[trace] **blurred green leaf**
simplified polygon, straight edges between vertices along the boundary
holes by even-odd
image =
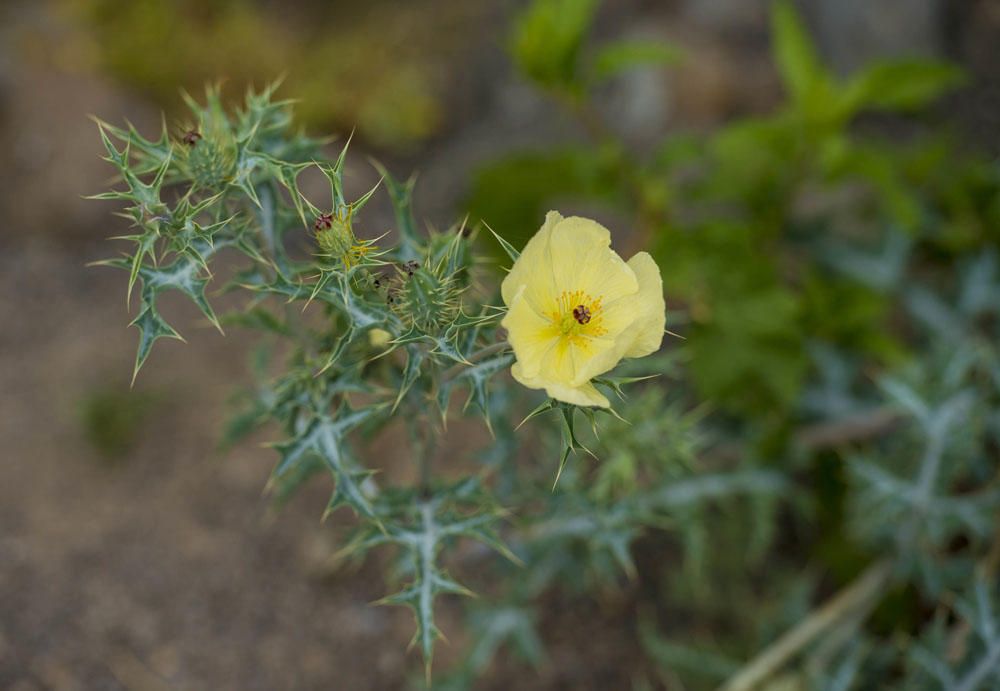
[[[516,19],[510,44],[513,58],[522,73],[543,87],[576,94],[582,90],[579,57],[586,33],[592,23],[597,7],[597,0],[535,0]]]
[[[790,0],[777,0],[773,6],[771,20],[773,57],[785,87],[794,103],[803,111],[814,114],[818,113],[829,99],[831,88],[831,77],[823,65],[812,41],[801,19]]]
[[[954,65],[931,60],[910,60],[876,63],[867,67],[848,82],[842,97],[845,111],[849,114],[866,109],[898,111],[910,111],[926,107],[949,91],[963,84],[966,80],[963,71]]]
[[[679,49],[662,41],[642,40],[633,40],[615,42],[601,47],[595,56],[593,64],[594,78],[598,81],[603,81],[621,72],[634,67],[648,65],[673,65],[680,61],[682,54]]]

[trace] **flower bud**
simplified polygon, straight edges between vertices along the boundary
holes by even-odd
[[[203,130],[193,129],[186,131],[181,140],[183,145],[180,149],[180,163],[187,175],[198,188],[217,189],[228,183],[236,172],[236,142],[227,125],[208,122]]]
[[[392,339],[392,335],[386,330],[378,328],[374,328],[368,332],[368,336],[370,345],[376,348],[385,348]]]
[[[349,220],[342,220],[331,214],[323,214],[314,221],[314,229],[317,244],[323,254],[334,257],[342,257],[349,254],[356,241]]]

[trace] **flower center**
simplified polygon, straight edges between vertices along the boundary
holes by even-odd
[[[556,326],[563,337],[575,342],[579,338],[587,336],[602,336],[608,332],[602,324],[601,312],[602,300],[578,290],[576,291],[565,291],[559,295],[557,303],[550,314],[551,321]]]

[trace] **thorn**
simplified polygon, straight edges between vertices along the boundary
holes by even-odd
[[[210,322],[224,338],[226,335],[220,322],[216,316],[212,315],[209,319]]]
[[[261,497],[265,497],[272,493],[276,483],[276,480],[273,473],[267,480],[261,492]]]
[[[561,461],[557,471],[557,474],[553,483],[552,487],[550,491],[554,493],[566,463],[566,459],[561,460]]]

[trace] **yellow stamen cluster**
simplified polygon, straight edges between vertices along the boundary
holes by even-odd
[[[604,336],[608,330],[602,325],[601,308],[603,298],[599,296],[595,298],[581,290],[573,291],[563,291],[559,294],[556,305],[553,310],[549,313],[549,317],[553,324],[558,325],[560,331],[564,337],[580,342],[582,335],[593,337]]]

